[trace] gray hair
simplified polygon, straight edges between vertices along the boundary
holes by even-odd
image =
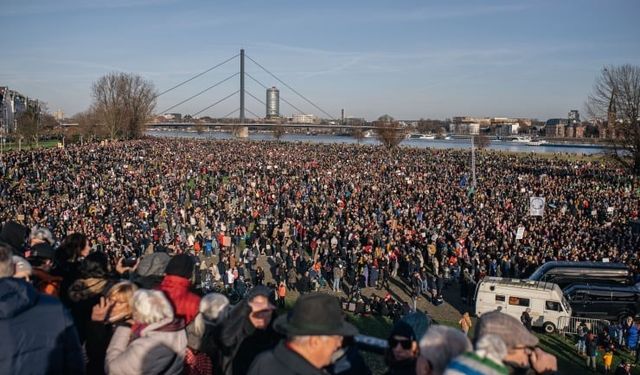
[[[218,293],[210,293],[201,298],[199,308],[199,312],[194,320],[193,334],[201,337],[204,333],[206,328],[205,325],[207,321],[214,322],[218,320],[221,320],[226,317],[226,311],[229,305],[229,301],[226,296]]]
[[[46,242],[50,244],[48,245],[54,246],[55,242],[55,241],[52,234],[50,230],[44,227],[36,227],[38,226],[31,228],[31,232],[29,238],[30,241],[35,240],[37,240],[41,242]]]
[[[432,370],[431,374],[438,375],[443,374],[451,360],[459,355],[472,350],[471,342],[463,332],[454,328],[441,325],[435,325],[430,327],[420,341],[420,355],[429,361]]]
[[[11,248],[3,244],[0,244],[0,278],[8,277],[12,277],[14,274],[14,264],[12,256],[13,253]]]
[[[133,312],[134,320],[144,324],[150,324],[158,322],[165,319],[173,319],[174,315],[173,308],[162,291],[139,289],[133,294]]]

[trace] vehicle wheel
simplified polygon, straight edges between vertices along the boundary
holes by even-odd
[[[543,325],[543,329],[545,333],[550,334],[554,333],[556,330],[556,328],[554,324],[550,322],[545,322]]]

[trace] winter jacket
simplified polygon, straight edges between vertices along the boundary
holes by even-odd
[[[189,280],[180,276],[170,275],[166,275],[160,285],[159,289],[164,292],[167,296],[174,309],[176,317],[184,319],[187,325],[191,323],[199,311],[200,297],[190,291],[189,289],[191,285]]]
[[[273,374],[282,375],[322,375],[327,373],[321,369],[317,369],[301,356],[297,353],[287,348],[283,341],[278,344],[274,349],[261,354],[256,358],[248,372],[249,375],[269,375]]]
[[[141,331],[140,337],[131,341],[131,328],[126,326],[120,326],[115,330],[107,351],[105,363],[105,370],[107,374],[119,375],[154,374],[181,374],[183,370],[183,364],[187,343],[187,337],[183,326],[174,322],[170,319],[165,319],[148,326]]]
[[[627,347],[631,349],[635,349],[638,343],[638,336],[639,332],[638,331],[638,327],[634,324],[628,329],[627,336]]]
[[[21,279],[7,278],[0,278],[0,374],[84,374],[83,356],[77,333],[70,316],[58,299],[38,293],[34,287]]]

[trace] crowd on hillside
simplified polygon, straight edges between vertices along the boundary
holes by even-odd
[[[252,336],[251,348],[272,349],[280,337],[256,327],[269,327],[274,307],[268,298],[283,299],[286,288],[306,293],[326,287],[356,295],[361,287],[388,288],[390,280],[403,280],[416,295],[426,293],[435,304],[442,300],[442,287],[452,279],[460,283],[462,298],[467,298],[484,275],[523,277],[547,260],[608,260],[626,263],[637,277],[640,262],[637,257],[639,238],[629,223],[638,219],[640,183],[624,171],[596,163],[488,153],[478,155],[478,186],[470,186],[468,151],[402,149],[391,152],[381,147],[342,145],[315,145],[296,143],[147,139],[3,155],[0,164],[0,221],[4,223],[0,237],[22,259],[15,262],[16,273],[23,268],[35,290],[19,284],[5,287],[21,299],[8,317],[37,302],[36,292],[56,296],[71,313],[73,324],[60,315],[67,335],[74,325],[81,345],[72,350],[86,358],[87,372],[138,373],[141,368],[128,366],[131,354],[141,367],[149,361],[139,356],[155,353],[167,361],[153,360],[150,372],[171,373],[181,367],[214,369],[226,373],[247,373],[256,350],[244,350],[238,336],[221,343],[217,338],[225,338],[224,328],[209,329],[228,309],[215,310],[226,303],[218,293],[202,299],[188,290],[210,279],[238,289],[245,286],[235,307],[233,331]],[[268,256],[277,285],[265,288],[264,272],[256,262],[260,255]],[[529,217],[529,197],[546,197],[544,217]],[[129,353],[126,349],[148,335],[157,335],[162,350],[140,344]],[[519,226],[526,228],[522,239],[515,238]],[[391,305],[374,300],[380,311]],[[204,331],[215,336],[217,340],[201,338]],[[396,313],[396,324],[406,311]],[[113,358],[128,358],[119,365]]]

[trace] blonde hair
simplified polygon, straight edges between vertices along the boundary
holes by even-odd
[[[165,319],[174,319],[174,313],[171,305],[162,291],[139,289],[133,294],[133,316],[135,321],[145,324],[150,324],[158,322]]]
[[[134,293],[138,290],[138,286],[132,282],[126,281],[121,281],[110,288],[107,294],[107,298],[121,303],[127,303],[129,307],[133,307],[133,299]]]

